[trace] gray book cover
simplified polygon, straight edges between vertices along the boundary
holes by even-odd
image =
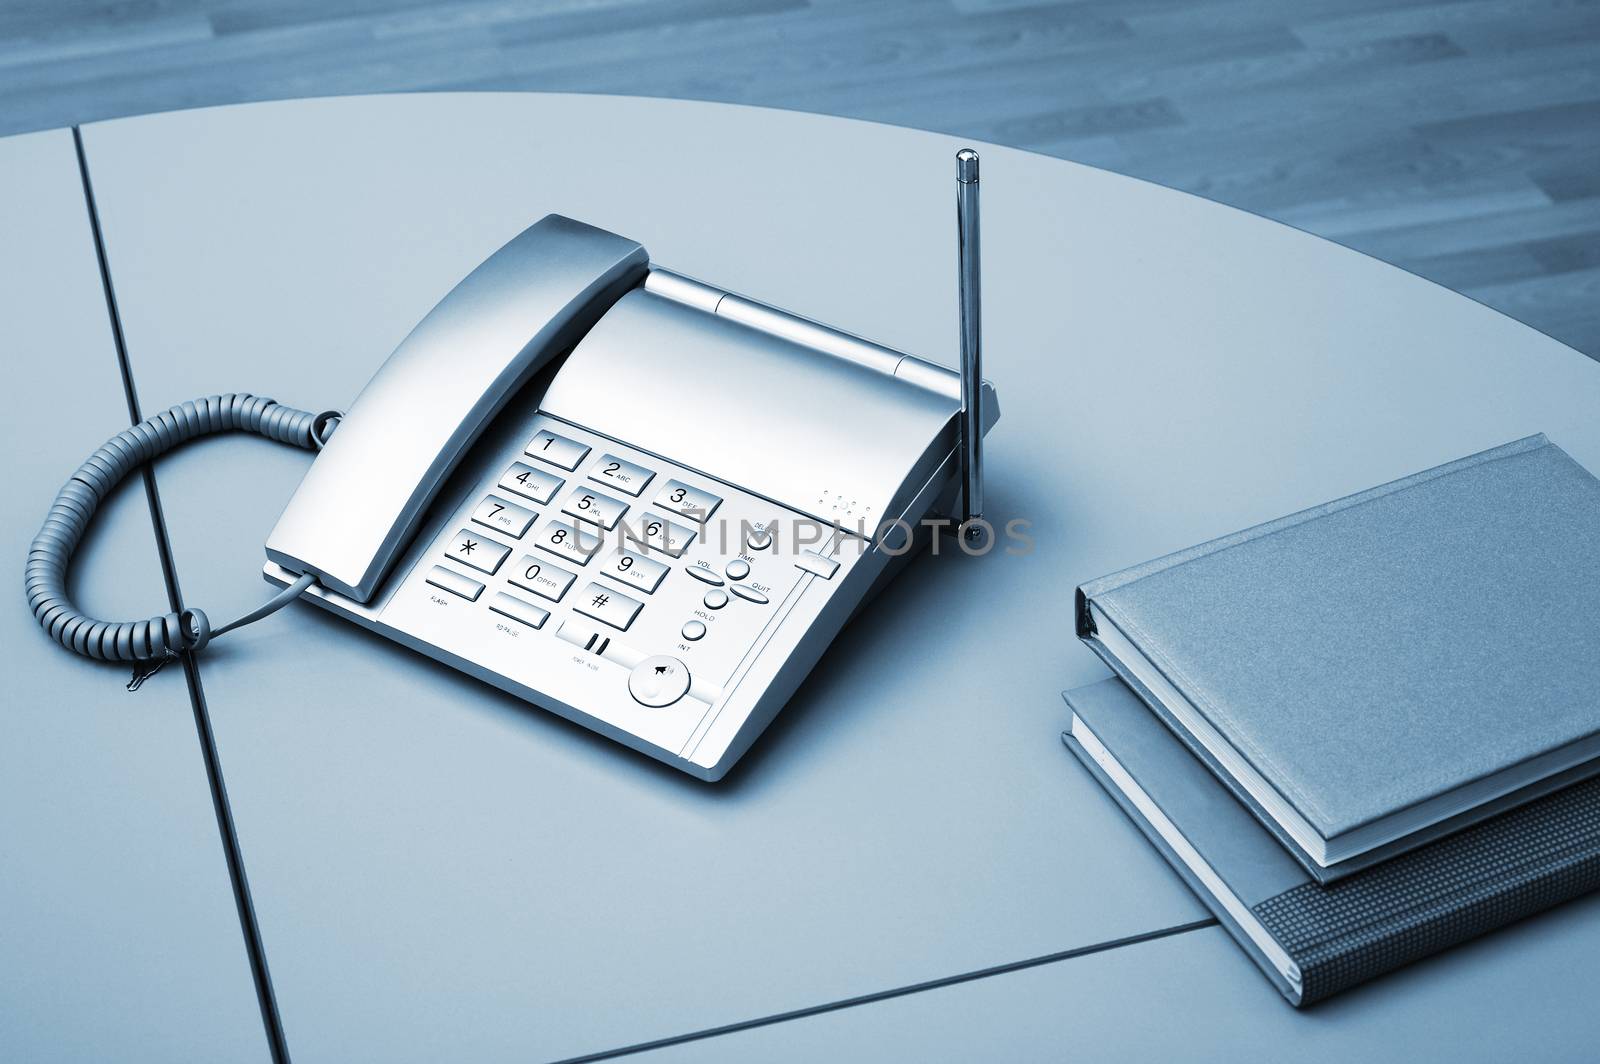
[[[1326,882],[1551,790],[1552,779],[1600,766],[1600,481],[1540,434],[1092,581],[1078,589],[1078,633],[1130,683],[1317,877]]]
[[[1062,738],[1292,1005],[1302,1006],[1600,887],[1600,780],[1591,777],[1332,884],[1320,884],[1283,850],[1265,828],[1125,685],[1114,679],[1066,693],[1072,723]]]

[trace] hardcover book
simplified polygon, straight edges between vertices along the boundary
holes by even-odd
[[[1600,769],[1600,480],[1539,434],[1093,581],[1077,589],[1077,633],[1152,707],[1318,881],[1329,882],[1515,806]]]
[[[1327,886],[1310,876],[1187,748],[1118,680],[1112,679],[1065,694],[1072,713],[1066,743],[1291,1003],[1299,1007],[1600,887],[1600,778],[1587,779]]]

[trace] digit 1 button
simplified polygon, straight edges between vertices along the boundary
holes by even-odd
[[[591,449],[586,445],[556,434],[548,430],[540,430],[525,448],[525,454],[567,470],[575,470]]]
[[[691,620],[683,625],[681,632],[682,637],[687,641],[697,641],[705,636],[707,629],[703,622],[696,620]]]

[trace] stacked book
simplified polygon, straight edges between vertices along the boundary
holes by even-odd
[[[1077,631],[1119,677],[1069,693],[1068,744],[1291,1002],[1300,1006],[1600,886],[1600,482],[1547,438],[1537,435],[1106,577],[1077,589]]]

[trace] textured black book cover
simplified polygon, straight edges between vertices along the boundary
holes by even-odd
[[[1301,1007],[1427,956],[1600,888],[1600,777],[1583,780],[1449,836],[1329,884],[1319,884],[1181,741],[1119,680],[1110,680],[1067,693],[1068,704],[1089,735],[1066,734],[1067,744],[1290,1002]],[[1137,804],[1136,789],[1241,905],[1233,913]],[[1285,953],[1297,971],[1287,977],[1250,934],[1252,920]],[[1125,775],[1121,783],[1092,750],[1095,742]]]
[[[1591,779],[1327,886],[1310,881],[1251,906],[1253,912],[1300,966],[1302,975],[1301,1005],[1309,1003],[1600,887],[1600,779]]]

